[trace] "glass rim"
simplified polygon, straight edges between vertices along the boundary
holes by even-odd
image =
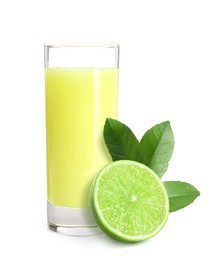
[[[53,44],[49,43],[51,44],[44,44],[44,47],[47,48],[82,48],[80,47],[87,48],[119,48],[120,46],[119,44],[107,43],[51,43]]]

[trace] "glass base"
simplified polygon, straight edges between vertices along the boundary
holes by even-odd
[[[90,213],[90,209],[88,208],[70,208],[59,206],[54,205],[48,201],[47,204],[48,228],[52,231],[67,235],[80,236],[90,236],[99,234],[102,232],[97,226],[93,220]]]

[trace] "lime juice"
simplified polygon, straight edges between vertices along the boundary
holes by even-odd
[[[103,128],[106,117],[117,118],[117,112],[118,69],[108,68],[45,68],[46,91],[46,123],[47,145],[47,179],[48,201],[52,204],[65,207],[80,208],[88,208],[88,202],[89,188],[93,179],[100,169],[111,161],[103,140]]]

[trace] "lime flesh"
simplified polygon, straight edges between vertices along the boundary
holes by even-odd
[[[161,180],[151,169],[140,163],[126,160],[121,160],[112,163],[103,168],[95,179],[91,191],[91,207],[94,218],[99,227],[109,235],[115,239],[127,242],[135,242],[147,239],[157,234],[163,227],[168,219],[169,209],[169,202],[166,190]]]

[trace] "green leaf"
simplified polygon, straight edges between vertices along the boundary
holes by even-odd
[[[200,192],[192,185],[188,183],[177,181],[167,181],[163,183],[167,191],[169,197],[170,211],[171,212],[173,212],[181,209],[187,206],[193,202],[200,194]]]
[[[160,177],[164,176],[163,175],[166,171],[168,167],[169,160],[170,160],[173,152],[174,146],[174,138],[172,130],[169,121],[167,121],[156,125],[147,131],[142,138],[140,142],[140,147],[142,155],[142,159],[141,162],[149,167]]]
[[[113,160],[113,161],[120,160],[133,160],[138,161],[140,155],[139,152],[139,142],[133,133],[128,127],[117,120],[107,118],[104,127],[104,139],[110,154]]]

